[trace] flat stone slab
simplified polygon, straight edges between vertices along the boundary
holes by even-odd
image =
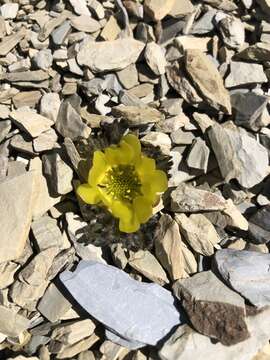
[[[126,347],[137,348],[144,346],[146,344],[155,345],[168,334],[175,325],[180,324],[182,316],[175,307],[174,303],[175,299],[171,293],[160,286],[156,284],[139,282],[130,278],[128,274],[123,271],[111,266],[91,261],[81,261],[74,272],[66,271],[60,274],[60,280],[74,298],[88,313],[106,326],[114,335],[113,340],[121,345],[124,341]]]
[[[262,307],[270,304],[270,254],[249,251],[229,249],[223,249],[216,252],[214,259],[214,264],[225,282],[235,290],[247,299],[254,305],[258,307]]]

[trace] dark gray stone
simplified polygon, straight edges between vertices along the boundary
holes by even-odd
[[[250,251],[227,249],[223,249],[216,252],[214,259],[214,264],[222,277],[226,283],[252,303],[254,305],[258,307],[262,307],[270,304],[270,254],[261,253]]]
[[[266,205],[260,209],[253,215],[250,217],[249,222],[249,236],[254,243],[261,244],[268,243],[270,240],[270,205]]]
[[[143,283],[132,279],[123,271],[111,266],[91,261],[81,261],[74,272],[66,271],[59,276],[63,284],[81,306],[91,315],[106,326],[109,330],[115,334],[114,341],[121,344],[123,339],[125,346],[135,349],[146,344],[155,345],[168,334],[173,327],[181,322],[180,315],[174,304],[175,300],[171,293],[160,286],[152,283]]]
[[[268,97],[251,92],[246,93],[240,92],[236,92],[231,95],[231,101],[232,107],[234,114],[234,120],[236,124],[252,130],[257,131],[264,126],[262,119],[263,111],[265,110],[268,103]]]

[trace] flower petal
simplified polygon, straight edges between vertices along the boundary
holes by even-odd
[[[132,147],[134,153],[133,155],[133,159],[132,159],[134,163],[137,163],[141,155],[141,144],[139,140],[135,135],[131,134],[128,134],[122,138],[122,141],[126,142],[128,144]]]
[[[114,200],[111,205],[111,211],[114,216],[118,218],[125,218],[128,220],[130,220],[131,219],[133,215],[132,213],[132,209],[131,205],[119,200]]]
[[[155,170],[154,174],[151,175],[151,180],[153,188],[154,191],[160,193],[160,192],[164,192],[167,190],[168,186],[168,180],[166,174],[161,170]]]
[[[136,217],[137,216],[132,216],[134,217],[130,220],[128,220],[121,218],[120,217],[119,226],[119,230],[122,232],[128,233],[132,233],[138,231],[140,227],[140,224]]]
[[[136,171],[137,171],[139,176],[141,179],[148,178],[151,173],[154,172],[156,167],[155,160],[145,156],[142,156],[140,161],[136,166]]]
[[[133,205],[134,211],[140,223],[144,223],[148,221],[152,214],[152,204],[150,200],[145,197],[141,196],[138,197],[133,200]]]
[[[108,166],[105,158],[105,154],[102,151],[98,150],[94,152],[93,159],[93,163],[92,167],[89,172],[88,179],[88,183],[93,186],[97,184],[100,180],[100,179],[105,172]]]
[[[98,189],[96,187],[92,187],[87,184],[83,184],[79,185],[76,191],[78,195],[85,203],[90,204],[95,204],[99,202],[101,200],[100,197]]]
[[[131,146],[127,143],[123,141],[119,144],[121,145],[117,147],[115,146],[111,146],[105,149],[105,158],[109,165],[114,166],[112,165],[126,164],[130,164],[134,156],[134,152]]]

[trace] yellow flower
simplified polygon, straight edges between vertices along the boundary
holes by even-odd
[[[114,217],[119,218],[119,228],[121,232],[131,233],[137,231],[142,223],[145,223],[152,216],[152,209],[158,198],[158,193],[164,192],[167,188],[167,178],[164,172],[156,169],[155,160],[145,156],[141,152],[141,144],[137,137],[130,133],[122,138],[118,146],[114,145],[104,149],[104,151],[95,151],[93,158],[93,165],[89,172],[88,179],[88,183],[79,185],[77,189],[77,193],[83,201],[89,204],[103,203],[107,207]]]

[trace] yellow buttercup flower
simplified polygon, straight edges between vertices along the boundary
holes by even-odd
[[[142,154],[140,141],[135,135],[129,134],[122,138],[118,146],[114,145],[104,149],[104,151],[94,151],[93,164],[88,176],[88,183],[79,185],[77,189],[77,193],[83,201],[89,204],[95,204],[102,203],[107,207],[114,217],[119,218],[119,228],[121,232],[131,233],[137,231],[141,224],[145,223],[152,216],[152,209],[158,198],[159,193],[166,191],[168,185],[166,174],[162,171],[156,169],[155,160],[148,157]]]

